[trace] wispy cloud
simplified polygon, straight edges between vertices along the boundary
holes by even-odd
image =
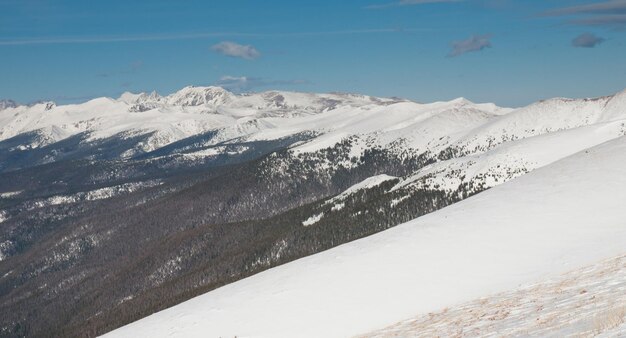
[[[293,38],[304,37],[327,36],[353,35],[370,34],[400,33],[407,32],[427,32],[433,30],[428,28],[369,28],[365,29],[355,29],[328,31],[317,31],[301,32],[267,33],[224,32],[189,33],[173,34],[138,35],[122,36],[75,36],[53,37],[0,39],[0,46],[25,45],[54,44],[75,44],[108,43],[139,42],[144,41],[191,40],[197,39],[218,38],[234,38],[238,37],[247,38]]]
[[[450,57],[455,57],[467,53],[480,51],[486,48],[492,47],[490,33],[485,35],[472,35],[467,39],[458,41],[454,41],[451,43],[452,49],[448,55]]]
[[[566,15],[585,14],[620,14],[618,13],[626,14],[626,0],[612,0],[614,1],[609,1],[597,3],[559,8],[548,11],[544,13],[545,15],[558,16]]]
[[[565,16],[575,18],[568,21],[569,24],[592,26],[603,26],[611,28],[622,29],[626,28],[626,0],[614,0],[590,4],[558,8],[543,13],[543,16]]]
[[[603,15],[601,16],[595,16],[587,18],[578,19],[569,21],[570,23],[578,25],[593,26],[603,26],[618,29],[622,29],[626,28],[626,15]]]
[[[402,6],[420,5],[438,3],[442,3],[461,2],[466,0],[398,0],[400,1],[391,2],[383,4],[376,4],[367,6],[364,8],[371,9],[377,9]]]
[[[591,48],[592,48],[600,44],[606,40],[591,33],[583,33],[572,40],[572,46],[576,47]]]
[[[211,49],[216,52],[220,54],[232,57],[245,59],[248,60],[252,60],[257,59],[261,55],[259,51],[254,47],[250,45],[244,45],[233,42],[228,41],[224,41],[219,43],[212,46]]]
[[[281,86],[303,85],[311,83],[306,80],[272,80],[258,77],[236,76],[225,75],[221,77],[215,84],[229,90],[237,92],[248,91],[258,88],[264,87]]]
[[[225,33],[202,33],[200,34],[167,34],[145,35],[123,36],[84,36],[80,37],[76,36],[52,37],[30,38],[8,39],[0,40],[0,46],[15,45],[59,44],[78,44],[101,43],[135,42],[142,41],[154,41],[177,40],[198,39],[216,37],[231,36],[231,34]]]

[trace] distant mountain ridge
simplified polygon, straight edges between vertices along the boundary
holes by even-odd
[[[188,87],[164,97],[156,93],[124,94],[119,99],[99,98],[80,104],[62,105],[46,102],[28,106],[8,105],[0,112],[0,277],[0,312],[10,314],[0,320],[0,334],[78,336],[100,334],[187,299],[264,270],[379,232],[448,206],[566,158],[624,138],[626,134],[626,91],[594,99],[549,99],[516,109],[502,108],[490,103],[477,104],[461,98],[445,102],[424,103],[351,94],[316,94],[272,91],[252,94],[234,94],[218,87]]]
[[[624,129],[626,90],[614,95],[591,99],[570,99],[558,98],[541,101],[518,109],[502,108],[490,103],[476,104],[462,98],[449,101],[424,104],[404,100],[380,98],[353,94],[320,94],[272,91],[252,94],[234,94],[220,87],[188,87],[169,95],[160,97],[156,92],[135,94],[125,93],[117,99],[99,98],[80,104],[58,106],[50,102],[27,106],[11,106],[0,110],[0,148],[6,147],[4,155],[0,151],[0,171],[31,167],[69,159],[95,159],[127,162],[131,160],[154,161],[167,161],[169,166],[197,166],[207,162],[222,163],[225,155],[232,161],[256,156],[252,143],[283,144],[285,139],[295,140],[287,145],[294,157],[309,156],[348,141],[346,158],[361,157],[370,149],[376,148],[400,156],[422,156],[437,161],[450,160],[471,174],[465,175],[466,181],[495,169],[491,166],[476,167],[477,161],[467,156],[493,157],[490,151],[512,141],[533,146],[535,137],[560,132],[566,137],[576,137],[559,151],[563,154],[621,135]],[[558,159],[561,155],[537,157],[538,150],[533,148],[506,153],[507,160],[491,160],[501,173],[490,179],[490,186]],[[432,185],[451,170],[445,162],[428,173]],[[586,127],[599,130],[588,138],[575,136],[577,129]],[[317,162],[317,166],[332,170],[339,164]],[[115,144],[115,151],[96,151],[113,147],[102,144]],[[416,175],[424,179],[426,171],[422,171]],[[1,163],[3,158],[10,162]]]
[[[220,87],[196,87],[190,86],[168,96],[160,96],[156,92],[135,94],[126,92],[117,99],[105,98],[96,98],[80,104],[56,105],[51,102],[38,103],[30,106],[18,105],[12,101],[5,101],[1,107],[0,119],[3,123],[0,129],[0,141],[30,131],[40,131],[44,133],[55,126],[65,132],[55,137],[56,141],[83,132],[95,133],[94,137],[106,137],[121,132],[133,133],[138,132],[151,132],[172,133],[172,140],[229,125],[242,118],[260,118],[266,116],[283,116],[288,117],[293,114],[314,114],[341,105],[363,106],[368,104],[396,102],[393,100],[346,94],[311,94],[288,92],[270,92],[236,95]],[[104,118],[113,120],[103,122]],[[130,119],[130,123],[123,122]]]
[[[406,135],[406,128],[438,115],[452,123],[463,123],[474,117],[461,115],[483,114],[482,123],[492,117],[511,114],[519,118],[504,118],[494,123],[504,127],[503,122],[526,124],[527,129],[516,131],[526,133],[541,132],[540,127],[551,129],[565,128],[598,122],[607,122],[623,118],[623,107],[626,103],[626,94],[622,92],[615,95],[593,99],[554,99],[542,101],[519,109],[500,108],[493,104],[475,104],[462,98],[446,102],[422,104],[404,100],[379,98],[352,94],[314,94],[272,91],[254,94],[234,94],[220,87],[196,87],[190,86],[168,96],[160,96],[156,92],[135,94],[126,92],[117,99],[99,98],[80,104],[56,105],[50,101],[23,107],[10,100],[0,102],[0,142],[28,132],[38,133],[49,142],[56,142],[81,133],[88,133],[90,139],[101,139],[106,137],[154,133],[151,144],[136,151],[151,151],[181,139],[210,131],[218,130],[224,134],[223,139],[245,137],[251,139],[269,139],[306,131],[326,132],[331,131],[337,134],[385,133],[390,138],[398,139],[414,137],[417,135]],[[358,118],[349,119],[343,112],[349,110],[352,114],[361,113],[368,116],[370,125],[361,122],[362,128],[352,128],[348,123],[359,122]],[[546,125],[534,126],[535,118]],[[393,123],[388,123],[386,114],[393,119]],[[397,130],[399,134],[395,137],[390,130]],[[565,113],[569,116],[554,116]],[[320,115],[317,119],[309,115]],[[307,124],[298,124],[299,120]]]

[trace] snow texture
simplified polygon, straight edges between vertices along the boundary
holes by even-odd
[[[413,317],[452,308],[480,298],[516,289],[523,285],[559,277],[562,273],[584,267],[602,260],[623,255],[626,241],[626,212],[622,205],[626,199],[626,137],[621,137],[577,153],[451,206],[380,233],[266,271],[212,291],[109,333],[110,337],[159,336],[178,337],[344,337],[374,331]],[[610,282],[605,286],[613,292],[623,284]]]
[[[384,329],[366,334],[360,337],[483,337],[487,336],[510,337],[594,337],[599,335],[609,337],[623,337],[626,333],[626,264],[626,255],[599,262],[538,283],[526,285],[517,289],[493,295],[406,320]]]

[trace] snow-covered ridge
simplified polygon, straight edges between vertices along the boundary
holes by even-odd
[[[349,94],[320,94],[274,91],[251,94],[233,94],[220,87],[187,87],[165,97],[155,93],[124,93],[119,99],[99,98],[81,104],[57,106],[49,102],[26,106],[8,107],[0,111],[0,141],[31,131],[38,133],[36,138],[27,138],[28,144],[11,145],[9,152],[25,152],[79,134],[87,134],[85,142],[109,137],[128,138],[146,136],[140,141],[132,143],[120,154],[120,160],[127,160],[139,154],[156,150],[173,142],[209,132],[212,136],[190,146],[177,148],[181,153],[164,153],[163,157],[179,155],[175,163],[191,164],[219,155],[238,156],[249,149],[237,143],[273,140],[307,134],[312,138],[291,145],[290,154],[295,158],[313,155],[316,171],[330,173],[340,167],[349,170],[361,164],[360,159],[369,149],[381,149],[402,158],[423,157],[434,163],[401,179],[395,189],[421,189],[454,191],[462,185],[475,185],[482,189],[495,186],[577,152],[626,134],[626,90],[615,95],[589,99],[550,99],[517,109],[500,108],[493,104],[476,104],[462,98],[449,101],[424,104],[398,99],[389,99]],[[313,154],[347,143],[341,160],[318,157]],[[34,165],[56,160],[50,155]],[[288,159],[274,166],[289,166]],[[275,167],[272,172],[283,172]]]
[[[235,94],[219,87],[186,87],[177,92],[163,97],[156,93],[123,93],[119,99],[97,98],[81,104],[59,105],[49,102],[26,106],[7,104],[0,108],[0,142],[27,132],[36,131],[40,136],[34,144],[22,144],[12,150],[23,151],[59,141],[74,135],[86,133],[91,140],[113,137],[128,137],[145,134],[150,137],[128,153],[149,152],[176,141],[211,131],[217,132],[213,142],[274,140],[302,133],[312,133],[319,135],[308,142],[293,147],[294,153],[313,152],[332,146],[355,134],[367,142],[352,150],[354,156],[359,156],[366,147],[398,145],[415,153],[429,152],[436,153],[450,148],[464,155],[483,152],[505,142],[601,123],[620,121],[626,119],[626,91],[615,95],[593,99],[553,99],[540,102],[518,109],[501,108],[491,103],[477,104],[462,98],[449,101],[424,104],[403,100],[348,94],[319,94],[277,91],[249,94]]]
[[[215,290],[111,332],[110,337],[165,336],[344,337],[380,329],[417,315],[441,311],[445,308],[548,279],[602,260],[625,255],[626,228],[623,202],[626,198],[626,176],[622,173],[626,162],[626,137],[619,137],[565,158],[504,184],[438,211],[380,233],[266,271]],[[603,288],[620,293],[620,284],[608,282]]]
[[[220,130],[222,140],[245,137],[254,140],[275,139],[306,131],[333,132],[330,138],[334,141],[342,135],[368,133],[382,131],[389,132],[441,113],[445,115],[457,109],[469,113],[500,114],[509,111],[490,104],[475,105],[463,99],[424,105],[408,101],[349,94],[319,94],[275,91],[252,94],[233,94],[220,87],[186,87],[168,96],[161,96],[156,93],[123,93],[119,99],[97,98],[81,104],[59,105],[48,102],[28,106],[6,105],[0,112],[0,141],[31,131],[39,131],[46,145],[80,133],[89,133],[92,139],[104,138],[122,134],[132,135],[153,132],[153,143],[146,151],[154,150],[177,140],[212,130]],[[393,139],[404,136],[400,133]]]
[[[323,211],[322,213],[315,215],[314,215],[310,217],[306,220],[302,222],[302,225],[305,226],[309,226],[319,222],[324,215]]]
[[[380,175],[372,176],[352,186],[344,191],[340,194],[329,200],[325,203],[332,203],[339,202],[346,199],[349,196],[361,190],[368,189],[378,186],[384,182],[396,179],[398,178],[393,176],[382,174]]]
[[[52,136],[52,142],[83,132],[93,133],[93,138],[101,138],[131,131],[156,132],[170,136],[164,144],[210,130],[241,125],[258,118],[279,117],[288,117],[319,113],[340,106],[357,106],[390,104],[398,100],[343,94],[312,94],[288,92],[270,92],[236,95],[220,87],[186,87],[168,96],[161,96],[156,93],[143,93],[139,94],[123,93],[119,99],[105,98],[97,98],[81,104],[62,105],[58,106],[52,103],[42,103],[29,106],[21,106],[7,102],[0,107],[0,141],[26,132],[40,130]]]
[[[488,150],[435,163],[424,168],[413,175],[402,180],[393,190],[410,187],[419,188],[433,188],[454,191],[462,184],[478,180],[487,188],[492,187],[563,158],[626,134],[626,129],[624,121],[612,121],[568,129],[510,141]]]

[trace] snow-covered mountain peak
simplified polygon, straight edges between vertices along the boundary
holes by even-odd
[[[136,102],[139,97],[142,93],[136,94],[131,92],[125,91],[127,92],[122,93],[118,99],[118,101],[123,102],[129,104]]]
[[[144,92],[140,93],[124,92],[118,99],[118,101],[123,102],[129,104],[133,104],[149,102],[158,102],[162,98],[156,91],[152,91],[154,92],[148,93]]]
[[[460,97],[449,101],[443,101],[442,103],[450,106],[450,109],[464,110],[470,113],[474,111],[487,112],[491,114],[498,115],[504,115],[514,110],[513,108],[507,108],[498,106],[494,103],[476,103],[464,97]]]
[[[102,139],[119,135],[137,135],[154,133],[141,151],[151,151],[176,141],[209,132],[215,132],[220,142],[231,140],[263,141],[274,140],[304,133],[319,136],[293,148],[297,153],[312,152],[332,146],[354,135],[369,146],[401,144],[412,152],[439,152],[451,147],[466,154],[479,153],[509,141],[625,118],[626,114],[626,91],[610,96],[593,99],[553,99],[541,101],[519,109],[502,108],[492,103],[474,103],[462,97],[453,100],[422,104],[406,100],[340,93],[319,94],[283,91],[270,91],[258,93],[234,94],[223,88],[214,86],[202,87],[189,86],[167,96],[161,96],[156,93],[124,93],[117,99],[97,98],[84,103],[58,106],[49,102],[0,110],[0,141],[26,132],[37,131],[47,136],[42,138],[51,142],[82,133],[89,133],[91,139]],[[354,146],[353,155],[359,157],[365,146]]]
[[[177,106],[194,106],[205,105],[218,106],[226,104],[233,101],[236,98],[234,94],[221,87],[212,86],[204,87],[187,86],[177,92],[166,97],[165,101],[169,104]]]
[[[56,107],[57,106],[55,102],[51,101],[41,101],[29,106],[33,109],[39,111],[49,111]]]
[[[468,105],[472,105],[475,104],[471,101],[463,97],[459,97],[450,101],[449,102],[455,105],[460,106]]]

